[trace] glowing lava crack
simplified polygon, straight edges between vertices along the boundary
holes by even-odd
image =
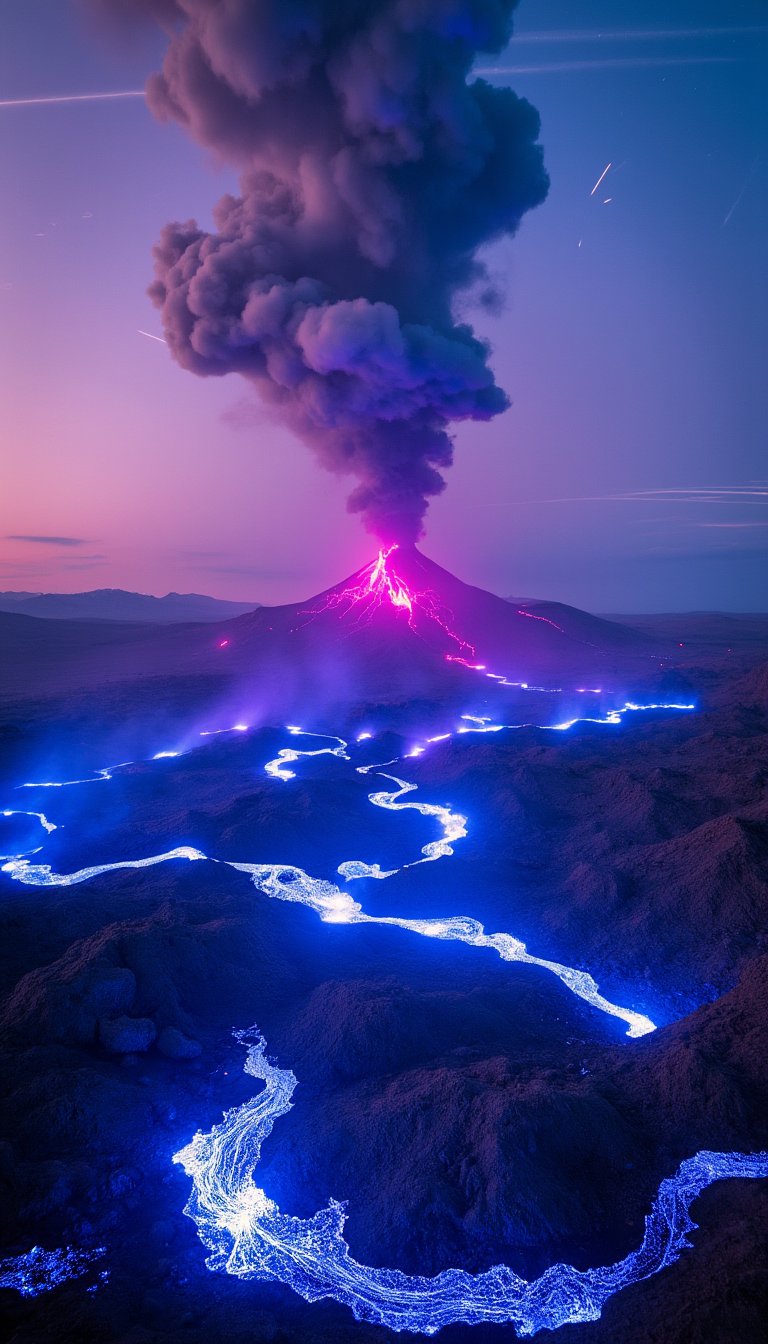
[[[332,592],[320,606],[304,611],[304,615],[315,617],[329,611],[336,611],[341,618],[352,617],[349,628],[351,632],[370,622],[377,610],[389,606],[406,617],[409,628],[416,634],[423,638],[419,623],[420,617],[426,626],[435,627],[442,643],[447,640],[451,651],[444,654],[448,661],[454,661],[476,670],[485,670],[481,665],[468,661],[475,656],[475,649],[451,627],[452,615],[443,607],[434,591],[412,589],[387,561],[399,548],[396,543],[380,550],[376,560],[359,571],[359,581]]]

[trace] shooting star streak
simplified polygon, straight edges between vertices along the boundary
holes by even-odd
[[[148,332],[142,329],[137,329],[138,334],[141,334],[155,341],[165,344],[168,342],[163,338]]]
[[[739,191],[733,203],[723,219],[722,227],[725,227],[729,222],[741,201],[754,175],[760,159],[759,153],[755,158],[750,167]]]
[[[0,100],[0,107],[16,107],[40,105],[50,105],[140,98],[145,99],[145,93],[143,89],[109,92],[101,92],[81,94],[59,95],[9,99]]]
[[[590,196],[594,196],[600,185],[613,165],[609,162],[597,180],[590,193]]]

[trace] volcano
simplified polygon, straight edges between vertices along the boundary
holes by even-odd
[[[515,686],[543,679],[570,687],[608,673],[634,674],[658,662],[665,649],[658,641],[614,622],[598,621],[587,613],[569,609],[568,626],[530,607],[519,607],[483,589],[467,584],[412,546],[382,548],[375,559],[335,586],[302,603],[274,608],[266,607],[206,630],[205,637],[230,664],[236,677],[279,663],[288,677],[306,682],[326,694],[336,691],[340,682],[370,697],[426,695],[482,677]]]
[[[584,680],[615,678],[626,684],[658,667],[667,645],[649,634],[557,604],[516,604],[464,582],[411,546],[392,546],[337,585],[299,603],[260,608],[222,622],[180,623],[161,628],[126,622],[52,621],[0,612],[5,647],[9,653],[1,693],[57,692],[159,676],[214,676],[236,686],[263,689],[273,704],[276,692],[287,706],[308,700],[394,699],[477,688],[480,678],[512,686],[540,681],[574,689]]]

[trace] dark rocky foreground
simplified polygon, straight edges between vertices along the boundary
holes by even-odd
[[[105,874],[79,887],[40,889],[1,879],[3,1255],[40,1245],[106,1245],[107,1284],[95,1273],[31,1300],[0,1294],[7,1340],[215,1344],[219,1341],[382,1341],[393,1338],[329,1302],[309,1306],[281,1288],[210,1274],[193,1224],[181,1215],[190,1186],[172,1153],[253,1092],[230,1029],[259,1023],[273,1055],[299,1077],[294,1106],[265,1145],[259,1181],[286,1211],[306,1217],[333,1196],[350,1201],[346,1235],[357,1259],[428,1274],[455,1264],[476,1272],[501,1259],[529,1278],[559,1259],[584,1267],[615,1261],[637,1246],[658,1183],[698,1148],[754,1151],[768,1146],[766,1045],[768,944],[768,676],[758,641],[734,650],[709,634],[674,672],[702,701],[695,716],[651,715],[618,728],[593,725],[554,735],[533,729],[452,740],[397,768],[427,801],[448,802],[469,817],[469,834],[451,857],[353,892],[371,913],[421,916],[465,913],[526,940],[531,952],[591,970],[608,996],[651,1015],[661,1029],[635,1042],[537,968],[502,964],[495,955],[380,927],[323,925],[307,908],[267,900],[241,875],[208,862]],[[44,798],[59,826],[44,856],[59,872],[190,843],[222,858],[295,863],[329,879],[345,857],[400,864],[436,833],[428,819],[370,808],[364,783],[331,757],[301,761],[291,784],[267,779],[261,767],[287,739],[266,726],[238,741],[220,740],[177,760],[135,766],[110,780]],[[762,1339],[768,1294],[768,1180],[714,1185],[694,1206],[694,1249],[654,1278],[614,1296],[599,1323],[556,1331],[569,1344],[751,1344]],[[23,808],[9,788],[31,769],[108,763],[133,717],[156,749],[212,692],[215,685],[179,680],[162,686],[115,687],[96,716],[83,698],[6,705],[2,797]],[[389,758],[407,749],[410,739],[393,731],[406,712],[397,705],[355,710],[355,724],[377,720]],[[453,1327],[440,1334],[447,1344],[490,1344],[514,1337],[508,1327]],[[450,705],[429,702],[418,709],[436,732]]]

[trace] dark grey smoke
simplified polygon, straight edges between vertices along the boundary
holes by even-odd
[[[162,71],[149,80],[148,100],[158,118],[178,121],[196,141],[240,170],[240,195],[224,197],[215,209],[216,233],[205,232],[194,222],[167,225],[155,250],[156,279],[149,292],[161,312],[169,345],[180,364],[201,375],[243,374],[330,470],[358,478],[348,507],[363,514],[367,526],[385,539],[414,540],[420,534],[429,496],[441,491],[452,456],[451,423],[463,419],[489,419],[509,404],[488,366],[488,346],[452,314],[456,294],[485,278],[478,248],[516,230],[523,213],[543,200],[547,191],[536,109],[510,91],[467,76],[478,53],[497,52],[508,43],[516,0],[141,0],[141,4],[171,35]]]

